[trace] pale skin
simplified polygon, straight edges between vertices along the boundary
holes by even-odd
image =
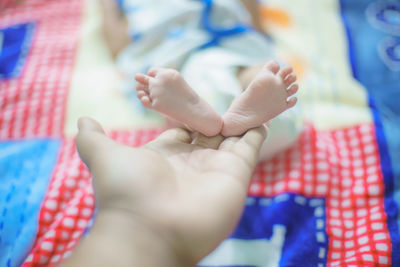
[[[176,70],[164,68],[151,68],[147,74],[138,73],[134,76],[138,83],[137,88],[137,96],[145,107],[155,110],[185,125],[190,129],[197,131],[207,136],[213,136],[219,134],[226,136],[237,136],[242,134],[252,128],[260,126],[296,104],[297,98],[293,96],[297,91],[296,77],[291,67],[285,67],[281,69],[277,62],[273,61],[269,61],[262,67],[243,93],[234,100],[229,108],[222,117],[186,83],[182,76]]]
[[[94,225],[88,237],[82,240],[64,266],[164,266],[169,267],[194,266],[232,232],[241,215],[251,175],[256,164],[260,147],[266,136],[266,128],[262,127],[251,129],[242,136],[226,138],[222,136],[209,137],[178,128],[168,130],[160,135],[157,139],[140,148],[134,148],[118,144],[106,136],[101,126],[94,120],[87,118],[81,118],[78,123],[79,131],[76,140],[78,152],[92,174],[97,208],[98,212]]]

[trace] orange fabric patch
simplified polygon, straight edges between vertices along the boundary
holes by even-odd
[[[291,23],[291,19],[289,15],[283,10],[275,8],[265,7],[267,6],[260,5],[260,16],[261,20],[265,23],[267,23],[271,22],[278,25],[282,27],[289,27]]]

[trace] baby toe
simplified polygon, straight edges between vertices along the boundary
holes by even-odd
[[[296,104],[297,100],[297,98],[295,97],[291,98],[287,101],[287,108],[291,108],[292,107]]]
[[[145,91],[141,90],[137,91],[137,97],[140,99],[144,97],[144,96],[148,96],[148,95]]]
[[[293,73],[292,73],[288,75],[284,81],[285,85],[288,87],[293,83],[295,82],[297,78],[295,74]]]
[[[149,69],[147,73],[150,77],[155,77],[158,73],[160,70],[161,69],[157,67],[153,67]]]
[[[144,106],[148,108],[152,107],[151,106],[151,100],[149,96],[145,95],[146,96],[143,96],[140,98],[141,102],[143,105]]]
[[[291,85],[287,91],[288,96],[291,96],[295,94],[295,92],[296,94],[299,88],[298,84],[293,84],[292,87]]]
[[[293,72],[293,71],[292,67],[288,66],[288,67],[283,68],[280,73],[280,76],[282,80],[286,80],[285,79],[289,74]]]
[[[272,73],[277,74],[280,69],[280,67],[278,63],[274,60],[270,60],[272,61],[267,62],[265,65],[266,68],[272,72]]]
[[[137,82],[146,86],[149,84],[149,76],[146,75],[141,73],[138,73],[135,75],[135,79]]]
[[[148,86],[146,86],[140,83],[139,82],[136,86],[136,91],[143,91],[148,92]]]

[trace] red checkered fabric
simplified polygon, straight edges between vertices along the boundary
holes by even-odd
[[[70,140],[63,143],[58,161],[52,177],[48,191],[43,202],[39,216],[39,230],[37,234],[35,244],[24,266],[46,266],[57,263],[75,246],[89,222],[93,214],[94,206],[94,198],[91,184],[90,173],[80,160],[76,151],[74,142]]]
[[[269,161],[259,164],[255,172],[248,193],[253,196],[270,197],[287,192],[291,192],[308,197],[324,197],[326,201],[326,222],[321,222],[328,235],[329,241],[329,248],[327,252],[328,266],[391,266],[391,242],[386,222],[386,217],[383,204],[383,192],[384,188],[373,125],[366,124],[341,130],[325,132],[317,132],[311,127],[307,127],[296,145]],[[40,214],[39,231],[36,243],[24,266],[43,266],[54,265],[70,253],[88,225],[93,212],[94,202],[89,173],[79,160],[73,140],[65,142],[45,200]],[[116,133],[111,134],[112,138],[129,145],[136,146],[147,143],[159,134],[158,130]]]
[[[299,141],[295,146],[271,160],[260,164],[255,172],[253,181],[250,186],[249,191],[250,195],[270,197],[285,192],[290,192],[310,197],[324,197],[326,201],[326,231],[329,237],[329,248],[327,253],[328,266],[390,266],[392,249],[384,206],[384,184],[374,129],[372,123],[340,130],[325,132],[318,132],[310,127],[306,129]]]
[[[21,1],[15,0],[2,0],[0,3],[0,14],[1,16],[1,11],[6,9],[7,8],[13,7],[19,3]]]
[[[78,156],[74,140],[67,140],[62,145],[57,164],[52,176],[49,188],[42,205],[39,217],[39,227],[34,246],[25,262],[22,266],[54,266],[69,255],[89,225],[93,214],[95,204],[90,174]],[[109,135],[117,141],[132,146],[138,146],[146,143],[158,136],[161,130],[146,130],[148,131],[126,132],[114,132]]]
[[[79,34],[82,4],[82,0],[59,0],[55,1],[45,0],[25,0],[23,5],[14,5],[0,13],[0,27],[2,28],[24,23],[36,23],[33,44],[29,52],[21,77],[14,78],[1,81],[0,86],[0,140],[30,137],[62,137],[64,123],[65,107],[68,90],[70,84]]]

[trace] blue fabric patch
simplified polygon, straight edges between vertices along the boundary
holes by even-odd
[[[226,242],[230,240],[244,240],[249,241],[249,245],[253,240],[263,241],[270,243],[271,249],[277,251],[260,251],[259,257],[256,261],[263,261],[263,257],[272,253],[280,253],[279,266],[326,266],[329,240],[326,231],[325,198],[308,198],[300,195],[289,193],[283,193],[272,198],[254,197],[248,197],[246,201],[246,205],[242,216],[237,227],[230,237]],[[212,266],[229,267],[226,265],[217,265],[220,263],[216,263]],[[285,229],[277,233],[276,228]],[[228,265],[231,266],[243,266],[241,265]],[[200,267],[208,266],[205,264]]]
[[[385,209],[388,219],[388,226],[392,242],[392,260],[393,266],[400,266],[400,238],[399,234],[400,220],[398,209],[400,202],[400,149],[400,107],[399,103],[400,97],[400,3],[396,1],[341,0],[342,18],[347,31],[349,48],[349,55],[354,76],[367,89],[369,96],[369,103],[374,117],[385,186]]]
[[[325,208],[325,200],[322,198],[308,198],[294,194],[285,193],[277,196],[271,199],[263,198],[249,198],[250,202],[246,206],[242,217],[237,228],[231,237],[242,239],[271,239],[274,225],[283,225],[286,229],[286,234],[280,262],[280,266],[318,266],[319,263],[326,265],[326,256],[328,249],[328,236],[325,230],[326,221]],[[317,233],[324,237],[317,241]],[[320,254],[322,249],[325,255]]]
[[[54,140],[28,140],[30,141],[4,142],[0,142],[0,266],[20,266],[23,262],[30,251],[34,242],[38,226],[38,217],[42,201],[47,190],[52,171],[55,165],[60,145],[60,141]]]
[[[23,24],[17,25],[3,29],[0,29],[0,80],[6,78],[13,78],[18,77],[21,73],[30,47],[31,47],[34,25],[32,22],[27,24]]]

